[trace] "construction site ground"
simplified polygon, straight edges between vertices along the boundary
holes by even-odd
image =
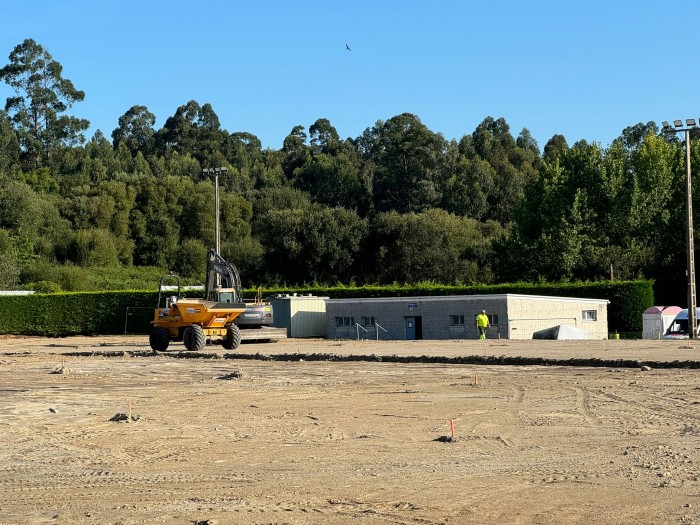
[[[215,345],[196,355],[173,343],[169,352],[152,353],[146,336],[110,336],[45,338],[0,336],[0,524],[359,524],[526,524],[596,523],[625,524],[700,523],[700,342],[690,341],[607,340],[603,341],[346,341],[286,339],[266,344],[245,344],[234,352]]]

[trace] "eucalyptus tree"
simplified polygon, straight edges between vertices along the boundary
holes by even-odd
[[[631,149],[635,149],[641,145],[647,135],[651,134],[656,135],[659,133],[659,129],[655,122],[651,121],[645,124],[641,122],[635,125],[626,127],[623,131],[620,138],[626,148]]]
[[[15,173],[19,170],[19,163],[20,152],[19,143],[17,137],[7,113],[0,111],[0,175],[9,175]]]
[[[460,155],[458,162],[446,181],[446,190],[443,195],[442,208],[457,215],[470,217],[479,220],[484,220],[490,215],[488,198],[495,192],[494,186],[496,178],[495,170],[488,162],[478,157],[469,158]]]
[[[552,163],[566,154],[569,149],[568,143],[563,135],[559,134],[554,134],[545,145],[543,151],[543,159],[548,162]]]
[[[262,145],[258,137],[253,134],[244,132],[236,132],[227,135],[222,146],[222,152],[231,172],[230,182],[236,182],[236,186],[230,184],[229,189],[241,192],[250,192],[255,186],[256,180],[256,169],[263,160]]]
[[[9,63],[0,69],[0,79],[8,84],[14,91],[16,96],[7,98],[5,107],[17,132],[23,158],[27,166],[36,167],[45,164],[52,150],[64,146],[71,146],[82,144],[85,139],[83,133],[89,126],[89,121],[64,114],[76,103],[84,100],[84,92],[75,88],[72,81],[63,77],[63,67],[42,46],[32,39],[27,39],[14,48],[9,57]]]
[[[360,168],[362,162],[353,144],[348,141],[340,141],[338,133],[327,119],[319,119],[309,128],[310,136],[310,144],[305,162],[294,170],[292,182],[294,187],[310,194],[312,201],[332,207],[338,206],[358,211],[363,216],[369,207],[370,189],[363,178]]]
[[[223,189],[241,196],[248,196],[256,186],[257,178],[257,172],[263,162],[263,155],[261,142],[254,134],[243,132],[228,133],[224,132],[224,136],[219,156],[210,157],[203,167],[214,166],[226,166],[228,171],[220,177],[220,183]]]
[[[145,157],[152,153],[155,145],[155,132],[154,127],[156,119],[155,115],[149,111],[146,106],[136,105],[130,108],[126,113],[119,118],[118,123],[118,127],[112,131],[113,147],[117,148],[122,142],[134,156],[140,151]]]
[[[370,156],[374,165],[374,172],[372,178],[374,204],[377,211],[395,210],[402,213],[428,209],[440,203],[447,173],[445,162],[445,152],[448,144],[442,135],[433,133],[414,114],[404,113],[386,121],[377,123],[376,129],[372,134],[376,136],[371,145]]]
[[[333,127],[329,120],[325,118],[319,118],[309,128],[309,141],[313,152],[323,152],[333,154],[340,148],[340,140],[339,135],[335,127]]]
[[[536,143],[527,130],[523,130],[517,140],[513,138],[508,125],[503,118],[495,119],[488,117],[481,122],[472,134],[472,140],[470,146],[474,153],[491,165],[493,169],[494,179],[491,186],[492,190],[486,197],[488,204],[488,213],[485,218],[495,220],[505,225],[512,220],[515,207],[522,197],[525,185],[536,176],[540,158]]]
[[[307,143],[308,137],[303,126],[297,125],[291,131],[288,136],[284,138],[282,149],[283,158],[282,159],[282,165],[285,175],[288,180],[292,180],[295,175],[295,170],[300,168],[311,159],[311,154]]]
[[[334,155],[322,152],[313,155],[312,159],[297,170],[294,180],[294,186],[310,195],[311,199],[315,202],[333,207],[337,206],[358,211],[361,215],[365,215],[370,204],[370,190],[365,183],[358,166],[347,153],[341,151]]]
[[[186,104],[178,107],[174,115],[167,119],[162,129],[157,132],[156,136],[159,154],[163,154],[170,149],[182,154],[187,153],[195,158],[201,163],[216,155],[221,155],[221,148],[225,139],[225,132],[221,129],[218,117],[209,103],[201,105],[193,99]]]

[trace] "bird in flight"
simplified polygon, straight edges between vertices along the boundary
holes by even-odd
[[[351,51],[351,49],[346,42],[345,46],[346,50]]]

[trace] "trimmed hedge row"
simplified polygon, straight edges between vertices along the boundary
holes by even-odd
[[[0,333],[51,336],[110,334],[125,333],[128,308],[130,312],[140,312],[135,323],[141,330],[152,317],[157,298],[157,291],[112,291],[108,292],[86,292],[51,294],[37,294],[26,296],[0,296]],[[627,334],[642,334],[642,314],[646,308],[653,305],[653,282],[648,280],[581,283],[540,284],[520,283],[484,286],[405,285],[348,287],[344,286],[264,289],[263,295],[302,293],[335,298],[401,297],[455,295],[520,294],[589,298],[609,300],[608,314],[609,330]],[[245,291],[247,297],[254,297],[256,290],[250,289]]]
[[[125,316],[128,307],[151,307],[150,316],[151,320],[157,299],[157,292],[131,291],[113,291],[111,292],[84,292],[49,294],[39,294],[20,296],[0,296],[0,333],[48,336],[63,336],[81,334],[88,335],[125,333]]]

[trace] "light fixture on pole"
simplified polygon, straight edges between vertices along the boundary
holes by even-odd
[[[227,167],[217,167],[215,168],[205,168],[202,172],[204,176],[213,176],[215,184],[215,249],[218,255],[221,253],[220,244],[220,211],[219,188],[219,175],[227,172]]]
[[[662,122],[663,130],[667,132],[684,132],[686,145],[686,200],[687,222],[687,266],[688,288],[688,312],[689,336],[692,340],[697,338],[696,284],[695,279],[693,218],[692,205],[691,162],[691,150],[690,131],[694,129],[698,129],[695,119],[686,119],[684,127],[682,120],[674,120],[672,125],[667,121]]]

